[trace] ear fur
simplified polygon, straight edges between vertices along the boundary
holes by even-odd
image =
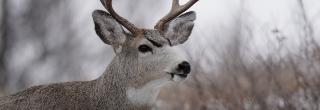
[[[107,44],[111,45],[115,47],[117,47],[125,42],[126,38],[126,36],[121,25],[114,19],[111,16],[111,15],[104,11],[100,10],[95,10],[92,14],[93,20],[95,25],[95,29],[96,33],[103,42]]]
[[[168,24],[165,30],[165,39],[166,37],[169,41],[170,39],[171,45],[175,46],[173,45],[183,44],[189,37],[193,29],[194,25],[194,21],[196,18],[196,13],[193,11],[191,11],[184,14],[183,14],[176,18]]]

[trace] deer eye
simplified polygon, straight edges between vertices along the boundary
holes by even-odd
[[[150,52],[152,52],[152,48],[146,45],[140,45],[138,48],[139,51],[143,53]]]

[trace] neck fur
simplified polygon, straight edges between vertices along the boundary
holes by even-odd
[[[140,73],[135,73],[133,72],[137,72],[127,65],[133,65],[131,64],[127,64],[130,63],[126,61],[124,62],[118,59],[114,59],[109,65],[107,69],[103,75],[97,80],[97,86],[98,86],[96,91],[98,95],[99,94],[97,98],[106,105],[113,106],[127,106],[144,107],[148,106],[149,107],[153,104],[158,95],[161,86],[165,84],[165,82],[170,82],[165,78],[156,80],[148,81],[147,83],[143,84],[139,84],[139,87],[131,83],[136,82],[140,81],[138,80],[143,80],[139,74]]]

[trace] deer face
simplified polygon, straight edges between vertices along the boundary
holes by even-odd
[[[153,77],[154,75],[156,79],[163,77],[167,77],[165,78],[175,81],[181,81],[181,80],[186,78],[190,72],[191,68],[191,67],[188,61],[186,60],[181,51],[171,44],[171,41],[162,36],[159,32],[160,31],[152,30],[148,30],[144,32],[144,34],[137,38],[137,42],[136,40],[135,43],[134,47],[136,47],[138,56],[139,66],[143,72],[141,73],[145,73],[144,76],[152,75]]]
[[[142,85],[153,80],[164,79],[176,81],[180,81],[186,78],[190,72],[191,68],[190,64],[181,53],[181,52],[174,48],[178,45],[184,43],[190,35],[193,27],[193,22],[195,19],[195,12],[189,12],[182,15],[173,20],[166,26],[165,31],[160,31],[152,29],[144,29],[139,33],[134,35],[127,33],[125,33],[120,24],[107,13],[103,11],[98,10],[93,12],[93,16],[95,24],[96,33],[104,43],[112,45],[116,54],[116,58],[123,61],[128,64],[120,64],[123,66],[128,66],[126,67],[119,67],[131,72],[137,76],[142,77],[141,83]]]

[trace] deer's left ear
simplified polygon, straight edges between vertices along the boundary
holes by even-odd
[[[165,31],[165,35],[164,37],[171,41],[170,42],[172,46],[180,44],[183,44],[189,37],[191,33],[194,26],[194,21],[196,18],[196,13],[193,11],[191,11],[181,15],[170,22],[166,27]]]

